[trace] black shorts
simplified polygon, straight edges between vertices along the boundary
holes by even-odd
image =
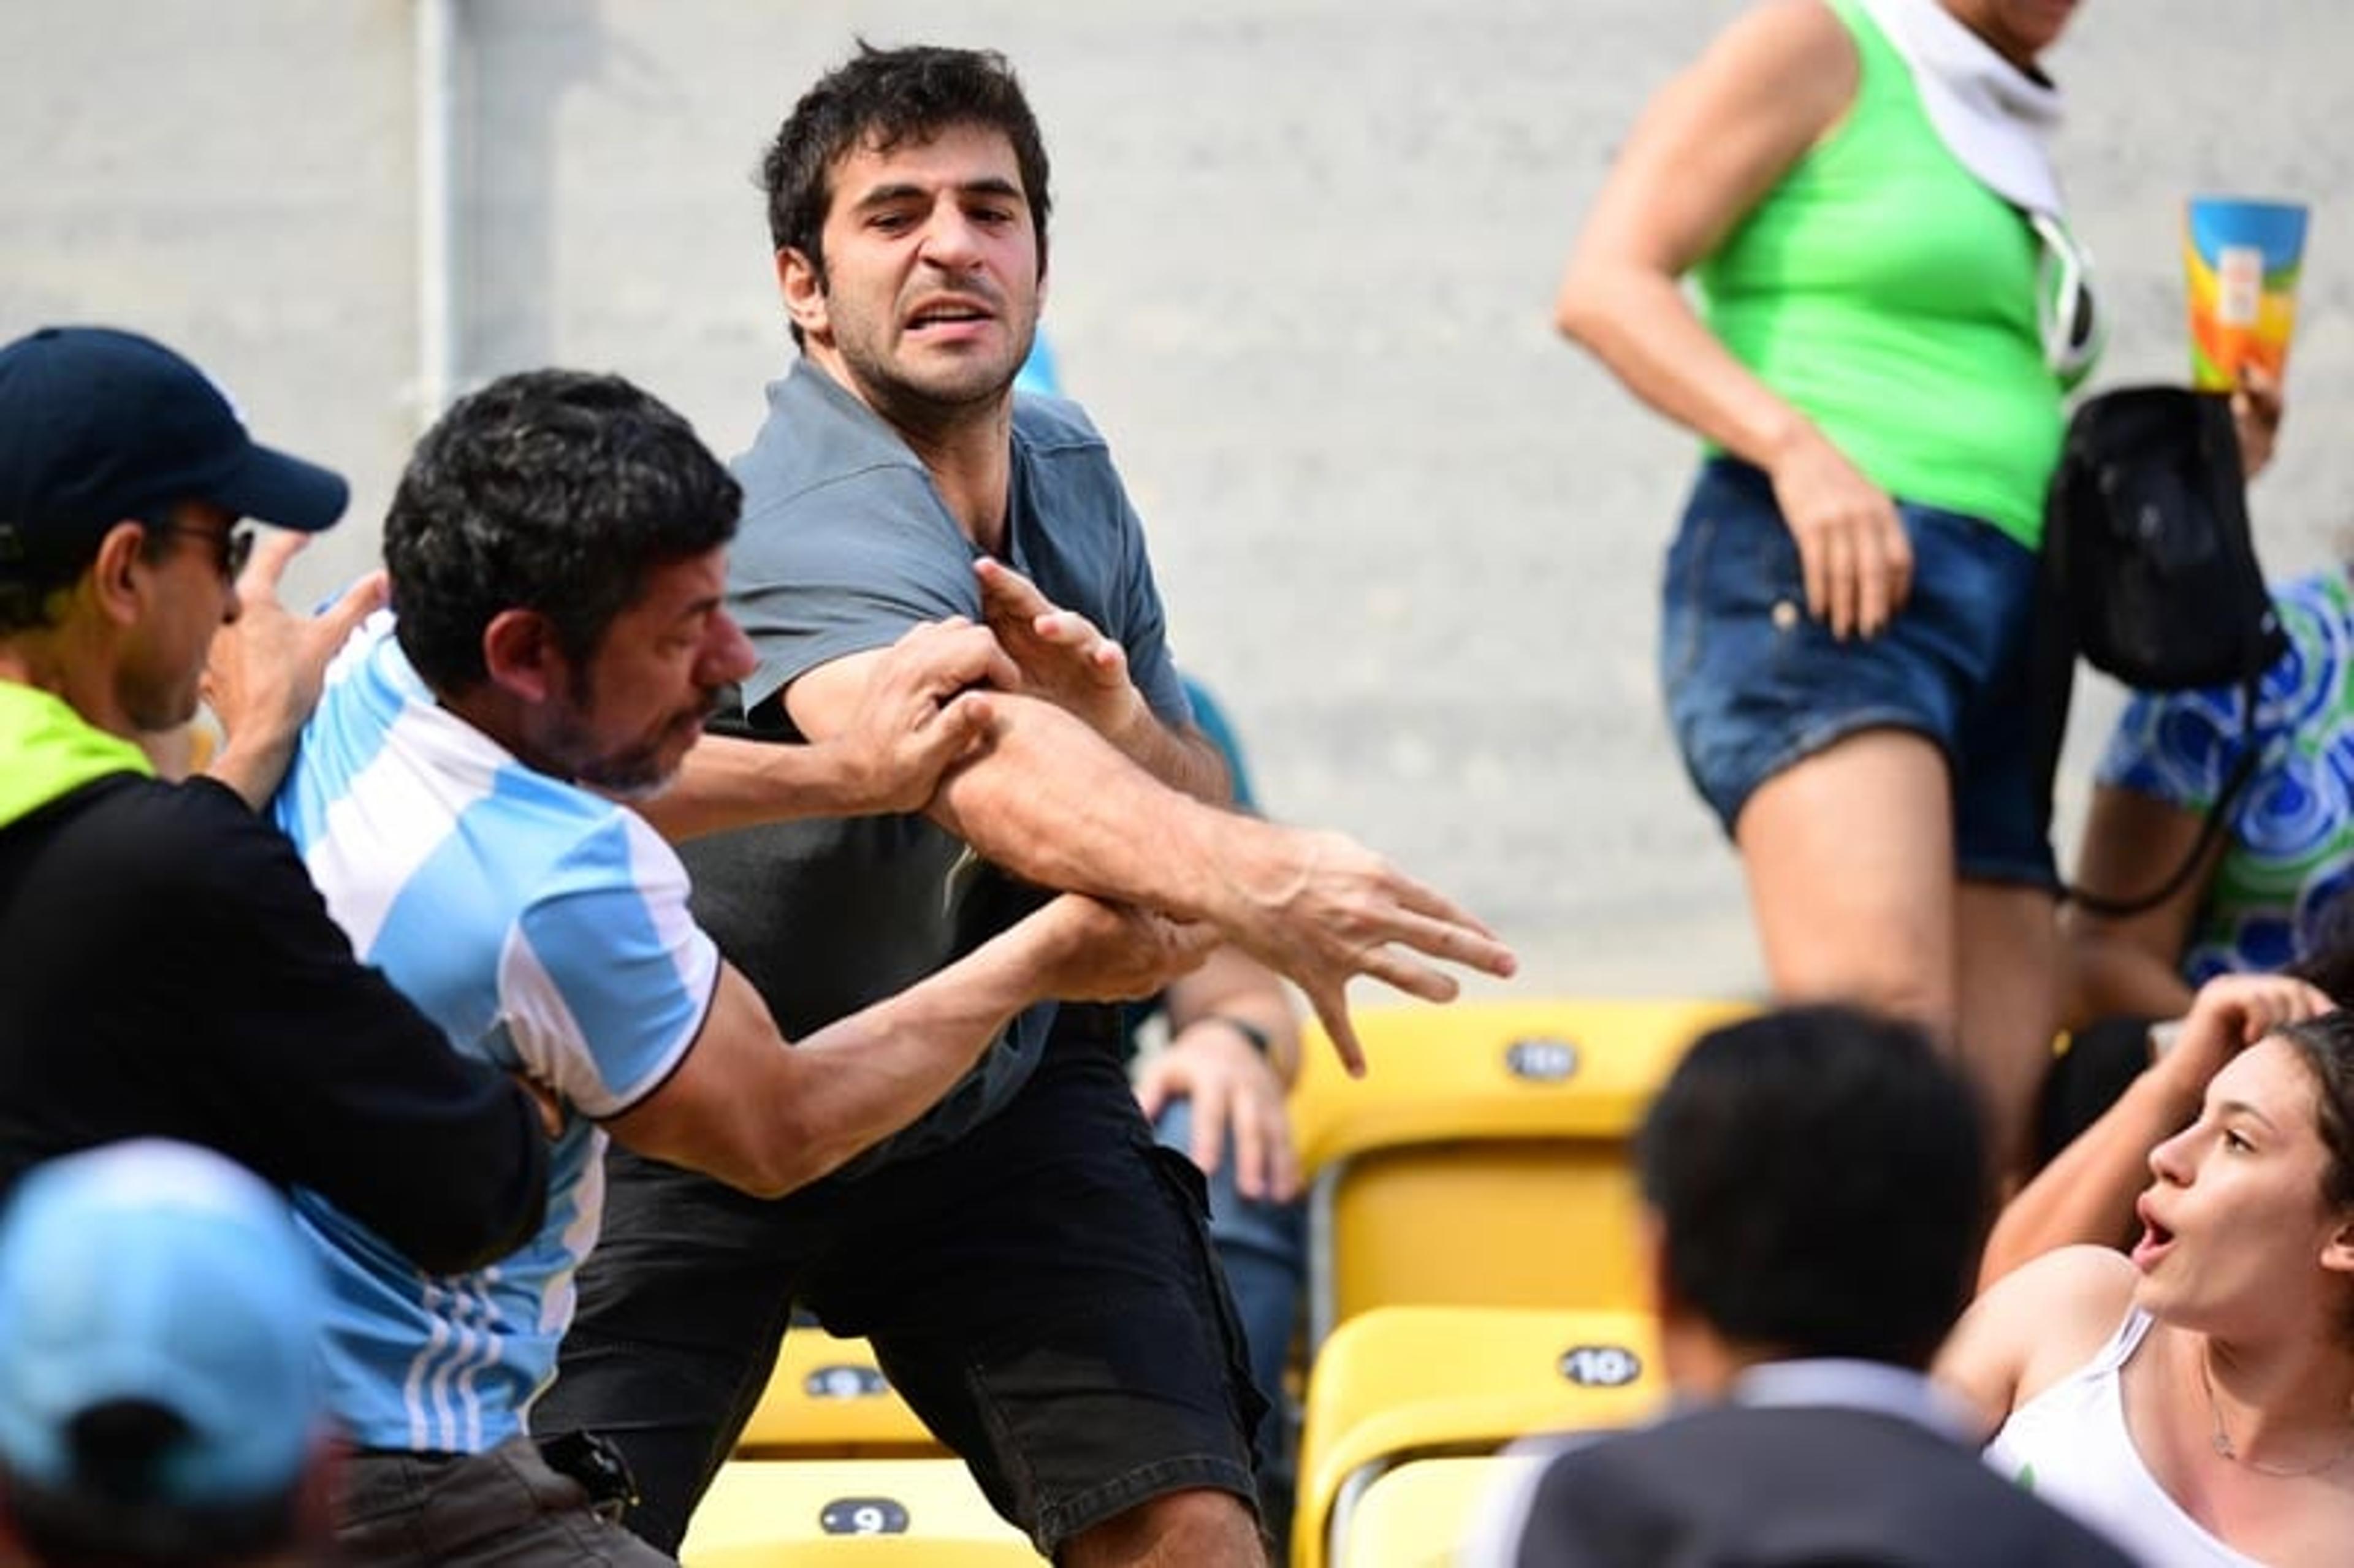
[[[654,1544],[674,1551],[693,1510],[760,1396],[796,1299],[837,1334],[869,1338],[892,1384],[970,1467],[994,1506],[1050,1556],[1059,1542],[1160,1494],[1215,1488],[1256,1503],[1251,1436],[1263,1415],[1234,1309],[1209,1242],[1204,1182],[1187,1160],[1156,1147],[1111,1047],[1058,1037],[1031,1081],[1003,1111],[950,1146],[850,1181],[826,1181],[776,1202],[749,1199],[714,1181],[615,1149],[609,1160],[604,1235],[580,1277],[578,1314],[565,1340],[558,1381],[531,1417],[534,1433],[597,1430],[628,1455],[645,1501],[628,1521]]]

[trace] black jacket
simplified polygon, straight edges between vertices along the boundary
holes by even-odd
[[[1518,1568],[1781,1568],[1871,1564],[1882,1568],[2131,1568],[2132,1559],[2085,1527],[1994,1473],[1971,1451],[1902,1416],[1845,1407],[1724,1405],[1700,1409],[1561,1454],[1545,1465],[1507,1562]]]
[[[228,789],[204,779],[175,786],[123,772],[84,784],[0,826],[0,1195],[33,1163],[62,1152],[129,1137],[164,1136],[214,1148],[281,1186],[306,1186],[361,1221],[429,1273],[477,1267],[510,1254],[538,1228],[547,1197],[547,1148],[530,1098],[495,1069],[465,1058],[376,970],[360,966],[287,840]]]

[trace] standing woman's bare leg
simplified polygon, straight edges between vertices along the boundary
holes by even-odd
[[[2010,1184],[2029,1172],[2035,1105],[2052,1059],[2052,1046],[2058,1023],[2061,956],[2054,898],[2049,891],[2026,885],[1965,881],[1958,889],[1958,1032],[1961,1057],[1988,1100],[1998,1173]]]
[[[1873,728],[1850,736],[1766,780],[1744,806],[1734,827],[1768,974],[1778,1000],[1848,1000],[1919,1022],[1943,1042],[1953,1039],[1956,1020],[1956,941],[1953,813],[1947,766],[1941,749],[1916,732]]]

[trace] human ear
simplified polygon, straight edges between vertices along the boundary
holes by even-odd
[[[124,627],[136,623],[143,614],[149,595],[135,569],[145,561],[146,528],[137,521],[126,520],[111,526],[101,539],[87,578],[99,609],[109,619]]]
[[[2323,1245],[2319,1262],[2325,1269],[2345,1276],[2354,1277],[2354,1212],[2341,1212],[2337,1224]]]
[[[533,610],[511,608],[497,614],[482,631],[482,652],[486,673],[492,683],[529,704],[546,702],[555,689],[556,667],[562,655],[546,618]]]
[[[798,249],[790,247],[776,251],[774,262],[779,286],[790,316],[806,336],[830,339],[830,313],[822,266]]]

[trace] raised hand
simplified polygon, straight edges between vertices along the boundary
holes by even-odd
[[[1078,613],[1055,606],[1031,581],[992,558],[975,561],[985,621],[1020,670],[1025,692],[1055,703],[1116,745],[1123,745],[1134,726],[1154,722],[1150,708],[1129,677],[1124,649]]]
[[[306,534],[271,530],[262,535],[237,584],[239,616],[214,635],[200,690],[227,737],[224,747],[205,770],[238,790],[256,810],[261,810],[281,779],[301,728],[318,701],[326,666],[357,625],[387,600],[387,578],[380,570],[363,577],[317,616],[290,613],[278,597],[285,567],[310,540]]]
[[[2194,996],[2191,1007],[2176,1029],[2160,1065],[2180,1079],[2192,1100],[2203,1095],[2207,1081],[2245,1046],[2254,1044],[2278,1026],[2332,1011],[2332,999],[2313,985],[2283,974],[2221,974],[2207,980]]]

